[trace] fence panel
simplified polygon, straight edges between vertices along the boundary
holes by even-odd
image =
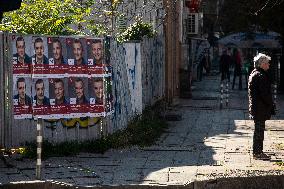
[[[152,105],[159,100],[165,97],[165,53],[164,36],[160,35],[154,38],[144,38],[141,45],[142,69],[142,75],[143,95],[142,93],[143,101],[143,107]]]
[[[1,106],[0,113],[0,147],[5,145],[5,140],[4,133],[5,135],[4,122],[4,103],[4,95],[5,91],[4,87],[1,87],[0,90],[0,108]],[[4,86],[4,44],[3,35],[4,35],[1,31],[0,34],[0,86]]]

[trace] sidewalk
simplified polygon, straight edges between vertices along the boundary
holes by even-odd
[[[183,120],[169,123],[170,127],[154,146],[143,148],[134,147],[122,150],[111,150],[103,154],[81,154],[75,157],[54,157],[43,161],[42,179],[66,183],[78,186],[113,185],[185,185],[196,180],[204,180],[222,177],[246,177],[262,175],[275,175],[284,174],[284,107],[284,96],[279,96],[277,105],[279,110],[277,116],[267,122],[264,145],[264,151],[273,156],[271,161],[253,160],[252,151],[253,121],[248,120],[247,90],[230,90],[229,106],[219,110],[219,75],[205,76],[201,82],[194,82],[193,99],[180,99],[179,105],[171,108],[170,112],[181,114]],[[35,180],[35,160],[18,160],[9,157],[7,161],[15,167],[9,168],[0,161],[0,183],[4,184],[10,182]]]

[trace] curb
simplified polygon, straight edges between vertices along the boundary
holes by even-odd
[[[0,189],[19,189],[17,188],[26,189],[87,189],[85,188],[92,189],[112,189],[110,188],[119,189],[178,189],[229,189],[227,188],[234,189],[240,189],[244,188],[257,189],[266,189],[271,188],[276,189],[280,189],[284,188],[284,175],[270,175],[268,176],[244,177],[228,178],[224,178],[202,181],[197,181],[190,183],[186,185],[125,185],[103,186],[95,186],[91,187],[75,186],[69,184],[53,181],[41,181],[35,180],[37,181],[21,182],[16,182],[3,185],[0,185]]]

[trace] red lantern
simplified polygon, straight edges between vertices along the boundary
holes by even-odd
[[[185,1],[185,6],[188,7],[191,13],[197,13],[199,8],[200,0],[189,0]]]

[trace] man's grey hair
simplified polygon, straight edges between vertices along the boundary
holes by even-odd
[[[261,64],[265,61],[270,61],[271,59],[271,57],[267,55],[262,53],[258,53],[254,58],[254,66],[255,68],[259,68]]]

